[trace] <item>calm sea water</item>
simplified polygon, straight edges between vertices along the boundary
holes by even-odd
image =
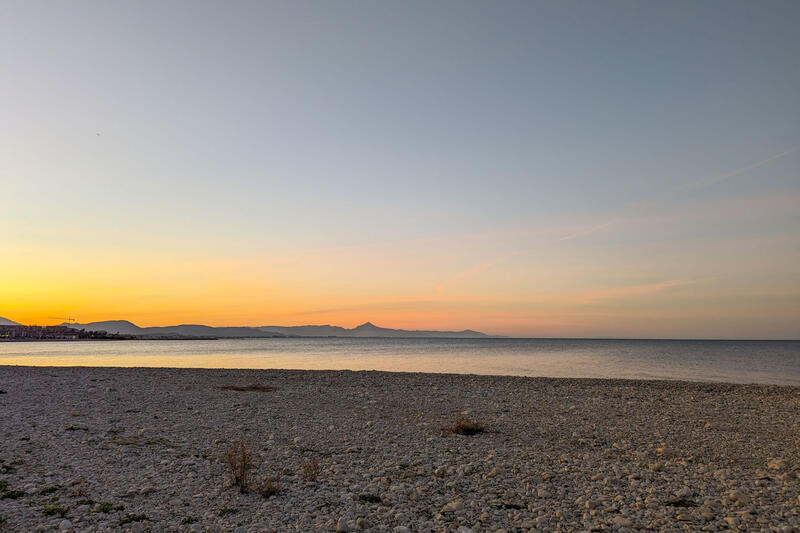
[[[75,366],[132,366],[161,367],[327,369],[373,370],[565,377],[666,379],[800,385],[800,341],[702,341],[668,340],[469,339],[241,339],[206,341],[125,341],[9,342],[0,343],[0,365]]]

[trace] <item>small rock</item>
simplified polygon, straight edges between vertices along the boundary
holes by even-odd
[[[346,518],[344,517],[340,517],[336,525],[336,532],[339,533],[345,533],[349,531]]]
[[[747,501],[747,497],[742,491],[738,490],[732,490],[728,495],[728,497],[731,501],[739,503],[744,503]]]
[[[656,449],[656,453],[661,456],[668,458],[677,456],[676,450],[668,446],[663,446]]]
[[[767,468],[770,470],[784,470],[786,467],[786,462],[782,459],[776,458],[768,461]]]
[[[464,509],[464,503],[460,500],[455,500],[448,503],[442,508],[441,512],[453,512],[458,511]]]
[[[632,527],[632,521],[628,518],[621,515],[618,515],[614,517],[613,522],[616,526],[621,527]]]
[[[66,519],[65,519],[60,522],[59,526],[59,530],[66,531],[71,530],[72,528],[72,524],[70,520]]]

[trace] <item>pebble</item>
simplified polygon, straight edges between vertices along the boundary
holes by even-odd
[[[442,508],[441,512],[453,512],[458,511],[464,509],[464,503],[460,500],[455,500],[448,503]]]

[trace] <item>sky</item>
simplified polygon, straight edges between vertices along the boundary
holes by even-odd
[[[800,338],[800,1],[616,2],[413,2],[201,2],[197,1],[53,2],[0,0],[0,316],[28,324],[127,319],[142,326],[198,323],[213,325],[375,324],[408,329],[473,329],[496,334],[543,337]]]

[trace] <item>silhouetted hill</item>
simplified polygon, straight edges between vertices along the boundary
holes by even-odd
[[[285,336],[279,333],[265,331],[259,328],[245,327],[214,327],[202,325],[185,324],[181,325],[160,327],[140,327],[126,320],[94,322],[85,324],[63,324],[78,329],[84,329],[88,331],[105,331],[111,333],[152,337],[172,337],[176,336],[187,337],[223,337],[228,338],[237,337],[247,337],[256,338]]]
[[[18,323],[2,317],[0,317],[0,325],[10,325],[8,326],[17,325],[21,325]]]
[[[135,335],[140,335],[145,328],[141,328],[126,320],[114,320],[110,321],[95,322],[86,324],[70,323],[65,322],[60,325],[70,327],[77,329],[84,329],[88,331],[105,331],[110,334]]]
[[[275,331],[291,336],[318,337],[356,337],[360,338],[375,337],[420,338],[488,338],[492,336],[483,333],[471,330],[454,331],[412,330],[393,329],[376,326],[369,321],[352,329],[348,329],[337,326],[323,325],[285,326],[263,326],[260,330]]]
[[[351,329],[328,325],[278,326],[246,327],[216,327],[189,324],[159,327],[140,327],[126,320],[116,320],[79,324],[75,323],[62,325],[89,331],[105,331],[110,334],[133,335],[151,337],[185,336],[196,337],[244,338],[282,337],[286,336],[299,337],[332,337],[363,338],[372,337],[421,338],[489,338],[489,335],[471,330],[453,331],[403,330],[378,327],[369,322]]]

